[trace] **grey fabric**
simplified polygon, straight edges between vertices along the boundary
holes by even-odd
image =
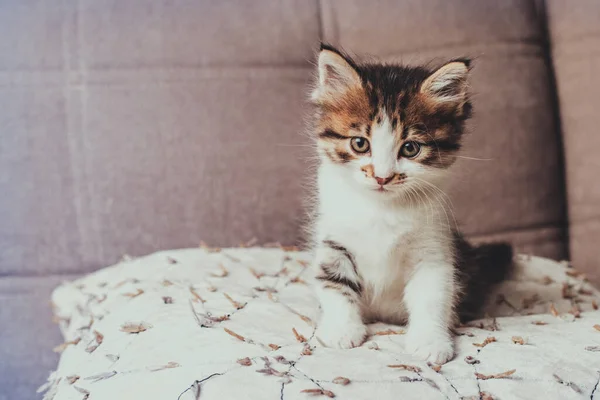
[[[600,173],[600,159],[597,152],[600,147],[600,116],[598,110],[600,87],[600,2],[593,0],[571,2],[567,0],[548,0],[547,5],[548,21],[552,45],[552,53],[560,105],[560,112],[564,137],[564,144],[569,212],[569,224],[571,259],[576,267],[585,271],[592,280],[600,283],[600,275],[598,242],[600,244],[600,185],[597,180]]]
[[[319,21],[316,2],[297,0],[277,2],[211,1],[92,1],[64,2],[58,7],[46,1],[25,0],[21,2],[4,2],[0,7],[2,26],[0,64],[5,70],[0,73],[0,129],[0,221],[0,273],[25,275],[89,271],[105,266],[125,254],[140,255],[157,249],[198,245],[201,239],[216,245],[233,245],[256,237],[262,241],[297,242],[300,236],[302,189],[306,159],[303,131],[304,101],[312,68],[308,62],[318,41]]]
[[[497,45],[517,45],[523,41],[535,41],[541,38],[534,1],[512,0],[499,1],[487,0],[458,0],[454,1],[436,0],[405,0],[401,1],[389,0],[380,0],[369,2],[358,0],[322,0],[323,30],[325,39],[345,45],[354,52],[382,56],[399,55],[417,51],[420,52],[432,49],[445,49],[455,57],[470,46],[493,54]]]
[[[58,355],[50,350],[63,341],[57,326],[52,321],[50,298],[51,291],[64,280],[73,279],[74,276],[53,277],[0,278],[0,347],[0,400],[27,400],[38,398],[35,394],[36,389],[45,381],[50,371],[54,369],[58,360]]]

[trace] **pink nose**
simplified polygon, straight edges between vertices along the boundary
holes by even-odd
[[[376,176],[374,177],[378,184],[382,186],[387,184],[388,183],[393,179],[393,175],[385,178],[378,177]]]

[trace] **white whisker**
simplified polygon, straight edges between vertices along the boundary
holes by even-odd
[[[314,149],[318,147],[316,145],[306,144],[275,144],[276,146],[283,147],[306,147]]]
[[[441,204],[438,199],[439,203],[442,207],[448,221],[448,227],[452,229],[458,229],[458,225],[453,209],[454,207],[451,198],[441,189],[437,186],[432,183],[419,178],[413,178],[427,185],[428,188],[436,193],[437,192],[441,199],[445,204],[445,206]],[[452,216],[454,224],[455,225],[451,226],[448,216],[447,212],[446,207],[448,208]]]
[[[485,161],[494,161],[494,159],[488,158],[488,159],[472,157],[467,156],[455,155],[451,155],[451,157],[459,158],[464,159],[470,160]]]

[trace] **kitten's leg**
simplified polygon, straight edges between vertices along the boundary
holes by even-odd
[[[358,273],[354,257],[344,246],[329,240],[324,240],[316,250],[315,266],[319,270],[317,277],[320,284],[317,285],[317,294],[321,303],[322,313],[316,336],[327,347],[349,348],[360,346],[366,338],[367,330],[362,320],[359,303],[362,289],[361,280]]]
[[[406,338],[407,350],[422,359],[435,363],[442,364],[450,360],[454,355],[452,338],[450,332],[450,325],[454,320],[455,285],[454,268],[451,264],[436,262],[423,262],[416,265],[412,276],[406,286],[404,296],[404,300],[409,313],[409,326]]]

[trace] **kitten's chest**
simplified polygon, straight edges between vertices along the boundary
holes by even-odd
[[[337,218],[333,218],[329,225],[328,230],[334,238],[344,244],[355,256],[360,273],[364,280],[376,284],[399,277],[405,267],[411,248],[410,243],[414,240],[418,227],[418,222],[414,216],[409,213],[389,212],[382,210],[363,210],[344,217],[341,213]]]

